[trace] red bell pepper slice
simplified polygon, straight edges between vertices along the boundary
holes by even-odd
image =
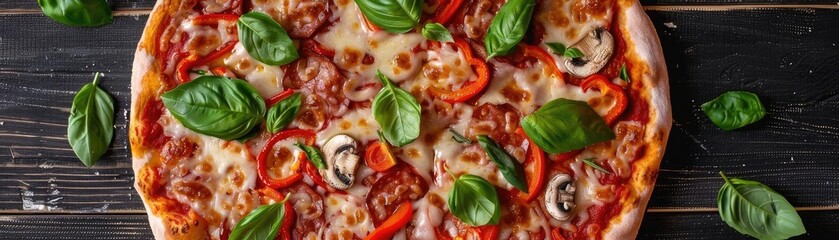
[[[397,207],[396,211],[382,223],[382,225],[378,227],[365,238],[365,240],[384,240],[391,239],[395,233],[404,227],[412,219],[413,213],[412,205],[408,200]]]
[[[527,158],[524,164],[526,177],[528,188],[528,193],[519,192],[517,196],[522,200],[529,203],[538,197],[539,193],[544,185],[546,176],[545,171],[546,167],[545,154],[536,144],[527,137],[522,128],[516,128],[516,133],[524,137],[528,142],[529,148],[527,152]]]
[[[564,74],[560,71],[553,57],[546,51],[540,47],[526,44],[520,44],[521,47],[525,56],[535,58],[540,61],[547,65],[553,74],[558,78],[564,82],[565,80]]]
[[[590,89],[595,89],[600,91],[603,96],[610,96],[615,100],[615,105],[602,117],[608,125],[612,125],[622,113],[623,113],[627,106],[627,97],[622,88],[613,83],[601,74],[593,74],[581,82],[580,86],[584,92],[588,91]]]
[[[268,175],[266,161],[272,150],[274,145],[278,142],[285,139],[294,137],[305,138],[307,146],[315,143],[315,134],[312,130],[292,129],[279,132],[269,139],[264,147],[260,152],[257,159],[257,164],[258,176],[264,185],[273,188],[284,188],[300,180],[303,177],[298,171],[285,178],[281,179],[275,179]],[[305,155],[301,154],[298,160],[298,163],[302,162],[306,162]]]
[[[565,239],[560,233],[560,228],[554,228],[553,230],[552,228],[551,234],[552,240],[565,240]]]
[[[269,108],[279,102],[288,97],[294,93],[294,90],[292,89],[287,89],[282,92],[272,97],[266,101],[266,106]]]
[[[486,88],[489,83],[489,70],[486,63],[483,59],[473,56],[469,44],[463,38],[456,38],[455,43],[463,53],[467,61],[474,69],[477,75],[477,79],[470,83],[465,83],[467,84],[457,90],[451,91],[444,90],[433,87],[428,88],[432,94],[447,102],[452,103],[463,102],[468,100],[480,93]]]
[[[278,232],[279,232],[276,239],[283,240],[291,240],[292,227],[295,220],[295,213],[293,207],[287,200],[284,204],[285,210],[285,214],[283,218],[281,226]],[[269,198],[277,202],[282,202],[286,197],[275,190],[270,188],[262,188],[257,191],[264,196]]]
[[[323,179],[318,170],[314,165],[314,164],[309,161],[303,161],[302,164],[303,171],[310,177],[315,184],[323,188],[329,190],[328,186]]]
[[[212,52],[205,56],[200,59],[196,54],[192,53],[180,61],[177,66],[177,78],[181,83],[185,83],[190,81],[189,72],[193,67],[198,66],[206,65],[214,61],[224,55],[230,53],[235,46],[239,41],[231,41],[224,44]]]
[[[218,24],[218,22],[223,20],[226,21],[236,21],[238,20],[240,16],[239,15],[231,14],[205,14],[207,15],[202,15],[198,16],[193,19],[193,25],[213,25]]]
[[[480,227],[474,228],[477,230],[478,234],[482,240],[493,240],[498,238],[498,235],[500,231],[500,227],[497,225],[485,225]]]
[[[376,141],[368,146],[365,152],[365,162],[367,166],[374,170],[378,172],[382,172],[386,171],[396,165],[396,161],[387,144],[379,141]]]
[[[439,13],[434,17],[434,21],[439,23],[442,24],[446,24],[454,15],[463,3],[463,0],[450,0],[442,10],[442,11],[437,12]]]

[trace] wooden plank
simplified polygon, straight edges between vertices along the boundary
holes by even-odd
[[[0,217],[0,238],[24,240],[33,239],[92,240],[105,239],[151,239],[152,237],[145,215],[11,215]],[[709,240],[724,239],[752,239],[730,228],[722,221],[717,213],[647,213],[637,239]],[[832,239],[839,234],[839,211],[829,211],[827,212],[804,212],[800,213],[808,233],[792,239]]]
[[[108,0],[114,10],[146,9],[151,9],[157,1],[155,0]],[[40,9],[36,1],[2,1],[0,4],[0,10],[31,10]]]
[[[650,12],[663,43],[670,70],[675,122],[668,150],[650,208],[713,208],[717,190],[721,184],[717,172],[724,169],[729,175],[762,181],[786,195],[795,206],[804,207],[839,205],[839,192],[833,188],[839,176],[839,164],[833,160],[839,151],[837,123],[839,85],[835,83],[838,70],[832,65],[839,60],[839,30],[832,25],[839,20],[839,10],[742,10],[726,12]],[[28,211],[33,212],[141,212],[143,206],[131,187],[133,180],[127,148],[125,128],[129,97],[129,78],[134,49],[147,16],[119,16],[113,25],[93,29],[62,27],[37,14],[0,15],[0,65],[0,88],[4,93],[0,102],[0,212]],[[111,152],[92,169],[84,168],[73,155],[65,138],[67,112],[74,92],[90,80],[94,70],[107,73],[101,84],[113,94],[118,104],[117,135]],[[762,122],[742,130],[727,133],[715,128],[697,107],[726,90],[752,90],[764,98],[769,114]]]
[[[0,90],[4,93],[0,100],[0,211],[49,211],[88,212],[142,210],[140,199],[132,187],[134,179],[128,149],[126,123],[130,100],[129,81],[134,50],[147,17],[118,17],[114,24],[95,29],[63,27],[37,15],[16,15],[0,17],[0,58]],[[75,156],[66,140],[66,126],[69,109],[75,92],[84,84],[90,82],[95,71],[105,73],[100,85],[111,93],[116,102],[117,112],[115,121],[116,133],[111,149],[92,169],[85,168]]]
[[[795,206],[810,206],[839,205],[839,192],[833,188],[839,178],[839,162],[835,161],[839,148],[839,86],[839,70],[835,65],[839,60],[839,29],[833,24],[839,20],[839,11],[833,10],[760,10],[717,12],[649,12],[661,38],[670,75],[674,123],[666,155],[650,205],[657,208],[684,208],[714,206],[716,193],[722,182],[717,172],[725,170],[728,175],[762,181],[788,197]],[[769,114],[759,123],[737,131],[725,132],[715,127],[700,109],[700,105],[726,91],[733,90],[753,91],[761,97]]]

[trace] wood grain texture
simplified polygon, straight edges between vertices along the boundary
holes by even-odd
[[[133,175],[127,142],[127,116],[130,100],[129,81],[134,50],[147,17],[118,17],[114,24],[95,29],[63,27],[37,15],[11,15],[0,17],[0,53],[0,92],[4,92],[0,99],[0,211],[54,211],[85,212],[142,210],[142,203],[133,188]],[[110,93],[116,102],[115,137],[108,153],[92,168],[85,168],[75,156],[66,139],[67,118],[74,94],[83,85],[91,81],[95,70],[105,74],[99,85]]]
[[[783,194],[796,206],[839,205],[839,191],[834,190],[839,177],[839,164],[836,160],[839,150],[839,71],[835,64],[839,61],[839,29],[834,26],[839,20],[839,10],[799,10],[764,10],[717,12],[649,12],[661,38],[671,80],[671,99],[674,121],[671,136],[653,197],[650,203],[650,207],[680,208],[715,206],[714,196],[722,183],[717,172],[724,171],[730,176],[761,181]],[[731,89],[750,91],[760,96],[768,112],[763,120],[746,128],[726,133],[711,123],[698,106]]]
[[[0,216],[0,239],[28,240],[33,239],[92,240],[106,240],[152,239],[151,231],[148,225],[146,215],[18,215],[16,216]],[[744,239],[752,239],[729,228],[720,218],[716,212],[709,213],[647,213],[637,239],[699,240],[712,240],[723,239],[733,240]],[[792,239],[834,239],[839,233],[839,211],[817,212],[802,212],[801,216],[808,233]]]

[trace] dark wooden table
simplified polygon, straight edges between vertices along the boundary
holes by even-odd
[[[685,0],[643,0],[661,39],[669,69],[674,123],[666,155],[638,239],[747,239],[721,221],[716,210],[716,193],[722,184],[717,172],[725,171],[728,175],[761,181],[782,194],[798,209],[808,231],[801,239],[839,239],[839,121],[839,5],[834,1],[809,0],[793,2],[774,0],[703,0],[698,3]],[[134,51],[154,0],[112,0],[116,16],[113,24],[99,28],[72,28],[57,24],[44,17],[34,1],[1,0],[0,5],[0,239],[152,239],[142,202],[132,187],[134,179],[126,134],[130,97],[129,82]],[[117,103],[116,136],[109,152],[92,168],[85,168],[74,155],[66,140],[66,122],[73,94],[98,71],[105,73],[101,85],[115,97]],[[748,90],[760,95],[769,113],[761,122],[734,132],[724,132],[716,128],[699,109],[699,105],[728,90]]]

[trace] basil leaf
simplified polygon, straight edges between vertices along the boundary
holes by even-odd
[[[453,134],[452,139],[459,143],[472,144],[472,141],[464,136],[460,134],[453,129],[449,128],[449,131]]]
[[[237,141],[241,143],[245,143],[246,142],[252,138],[256,136],[260,133],[261,129],[259,125],[258,125],[253,128],[246,134],[240,137],[235,139],[235,141]]]
[[[621,79],[627,82],[627,83],[631,83],[631,80],[627,70],[626,64],[623,64],[621,67],[619,75]]]
[[[100,26],[112,23],[113,20],[111,8],[105,0],[38,0],[38,3],[44,14],[55,21],[70,26],[82,26],[89,27]]]
[[[68,122],[67,136],[70,145],[83,164],[90,167],[105,153],[112,140],[114,127],[114,104],[112,99],[109,94],[97,86],[101,74],[96,72],[93,82],[84,85],[76,94],[73,101]]]
[[[725,182],[718,192],[717,201],[720,216],[729,226],[741,233],[760,239],[785,239],[804,234],[806,230],[801,219],[792,205],[781,195],[759,182],[735,178],[727,178],[721,171],[720,174]]]
[[[481,146],[485,151],[488,157],[495,163],[506,180],[516,188],[525,193],[528,193],[527,185],[524,180],[524,171],[520,163],[495,141],[486,135],[479,135],[477,138]]]
[[[287,33],[280,24],[267,15],[259,12],[251,12],[241,16],[237,22],[238,32],[240,41],[249,54],[255,59],[263,63],[271,65],[282,65],[287,64],[299,58],[297,50]]]
[[[452,214],[463,222],[472,226],[480,226],[488,224],[496,225],[500,219],[501,210],[497,193],[493,185],[481,177],[469,174],[465,174],[457,179],[454,183],[448,197],[448,206]]]
[[[200,75],[208,75],[206,70],[202,70],[198,69],[199,70],[189,70],[189,73],[192,73]]]
[[[612,174],[612,172],[604,168],[595,162],[594,163],[594,158],[586,158],[588,159],[583,159],[583,162],[587,165],[595,169],[605,173]]]
[[[563,56],[570,58],[579,58],[584,56],[584,54],[579,49],[575,48],[567,48],[563,54]]]
[[[282,224],[285,213],[286,215],[285,202],[288,198],[285,198],[286,200],[276,203],[259,207],[253,210],[246,216],[240,220],[229,235],[229,240],[242,240],[246,239],[250,240],[254,239],[261,240],[275,239]]]
[[[586,147],[595,143],[607,141],[611,140],[615,138],[615,134],[606,124],[600,115],[596,112],[585,102],[559,98],[549,102],[532,114],[522,119],[521,124],[527,136],[546,152],[553,154],[561,153]]]
[[[298,112],[302,102],[302,98],[300,93],[295,93],[280,101],[270,108],[267,115],[266,128],[272,133],[278,132],[288,126],[294,119]]]
[[[564,55],[565,51],[566,51],[566,47],[564,44],[560,43],[552,42],[547,42],[549,43],[545,43],[551,51],[555,54],[560,55]]]
[[[316,148],[308,145],[302,144],[298,142],[299,143],[295,143],[295,147],[296,146],[302,150],[306,155],[308,160],[319,169],[326,169],[327,167],[322,155],[320,151]]]
[[[765,109],[757,95],[749,92],[740,91],[727,92],[712,100],[701,105],[702,109],[715,125],[726,131],[737,129],[758,121],[764,117],[765,113]]]
[[[453,42],[453,38],[450,32],[442,25],[438,23],[427,23],[422,30],[422,34],[426,39],[433,40],[441,42]]]
[[[388,32],[393,33],[404,33],[409,31],[415,27],[419,22],[422,9],[422,0],[355,0],[356,4],[367,19],[369,21]]]
[[[487,60],[495,56],[504,55],[509,54],[514,47],[522,40],[529,26],[534,8],[536,4],[534,0],[509,0],[503,5],[492,20],[484,40],[486,51],[488,55]]]
[[[396,86],[386,77],[377,70],[377,76],[383,83],[383,87],[373,100],[372,107],[374,118],[381,127],[383,136],[392,146],[401,147],[412,142],[419,136],[420,130],[420,122],[421,116],[420,107],[416,99],[408,92]]]
[[[245,81],[218,76],[201,76],[192,81],[181,85],[160,96],[165,106],[176,119],[187,128],[199,133],[227,140],[237,139],[245,135],[262,122],[266,109],[264,101],[254,88]]]

